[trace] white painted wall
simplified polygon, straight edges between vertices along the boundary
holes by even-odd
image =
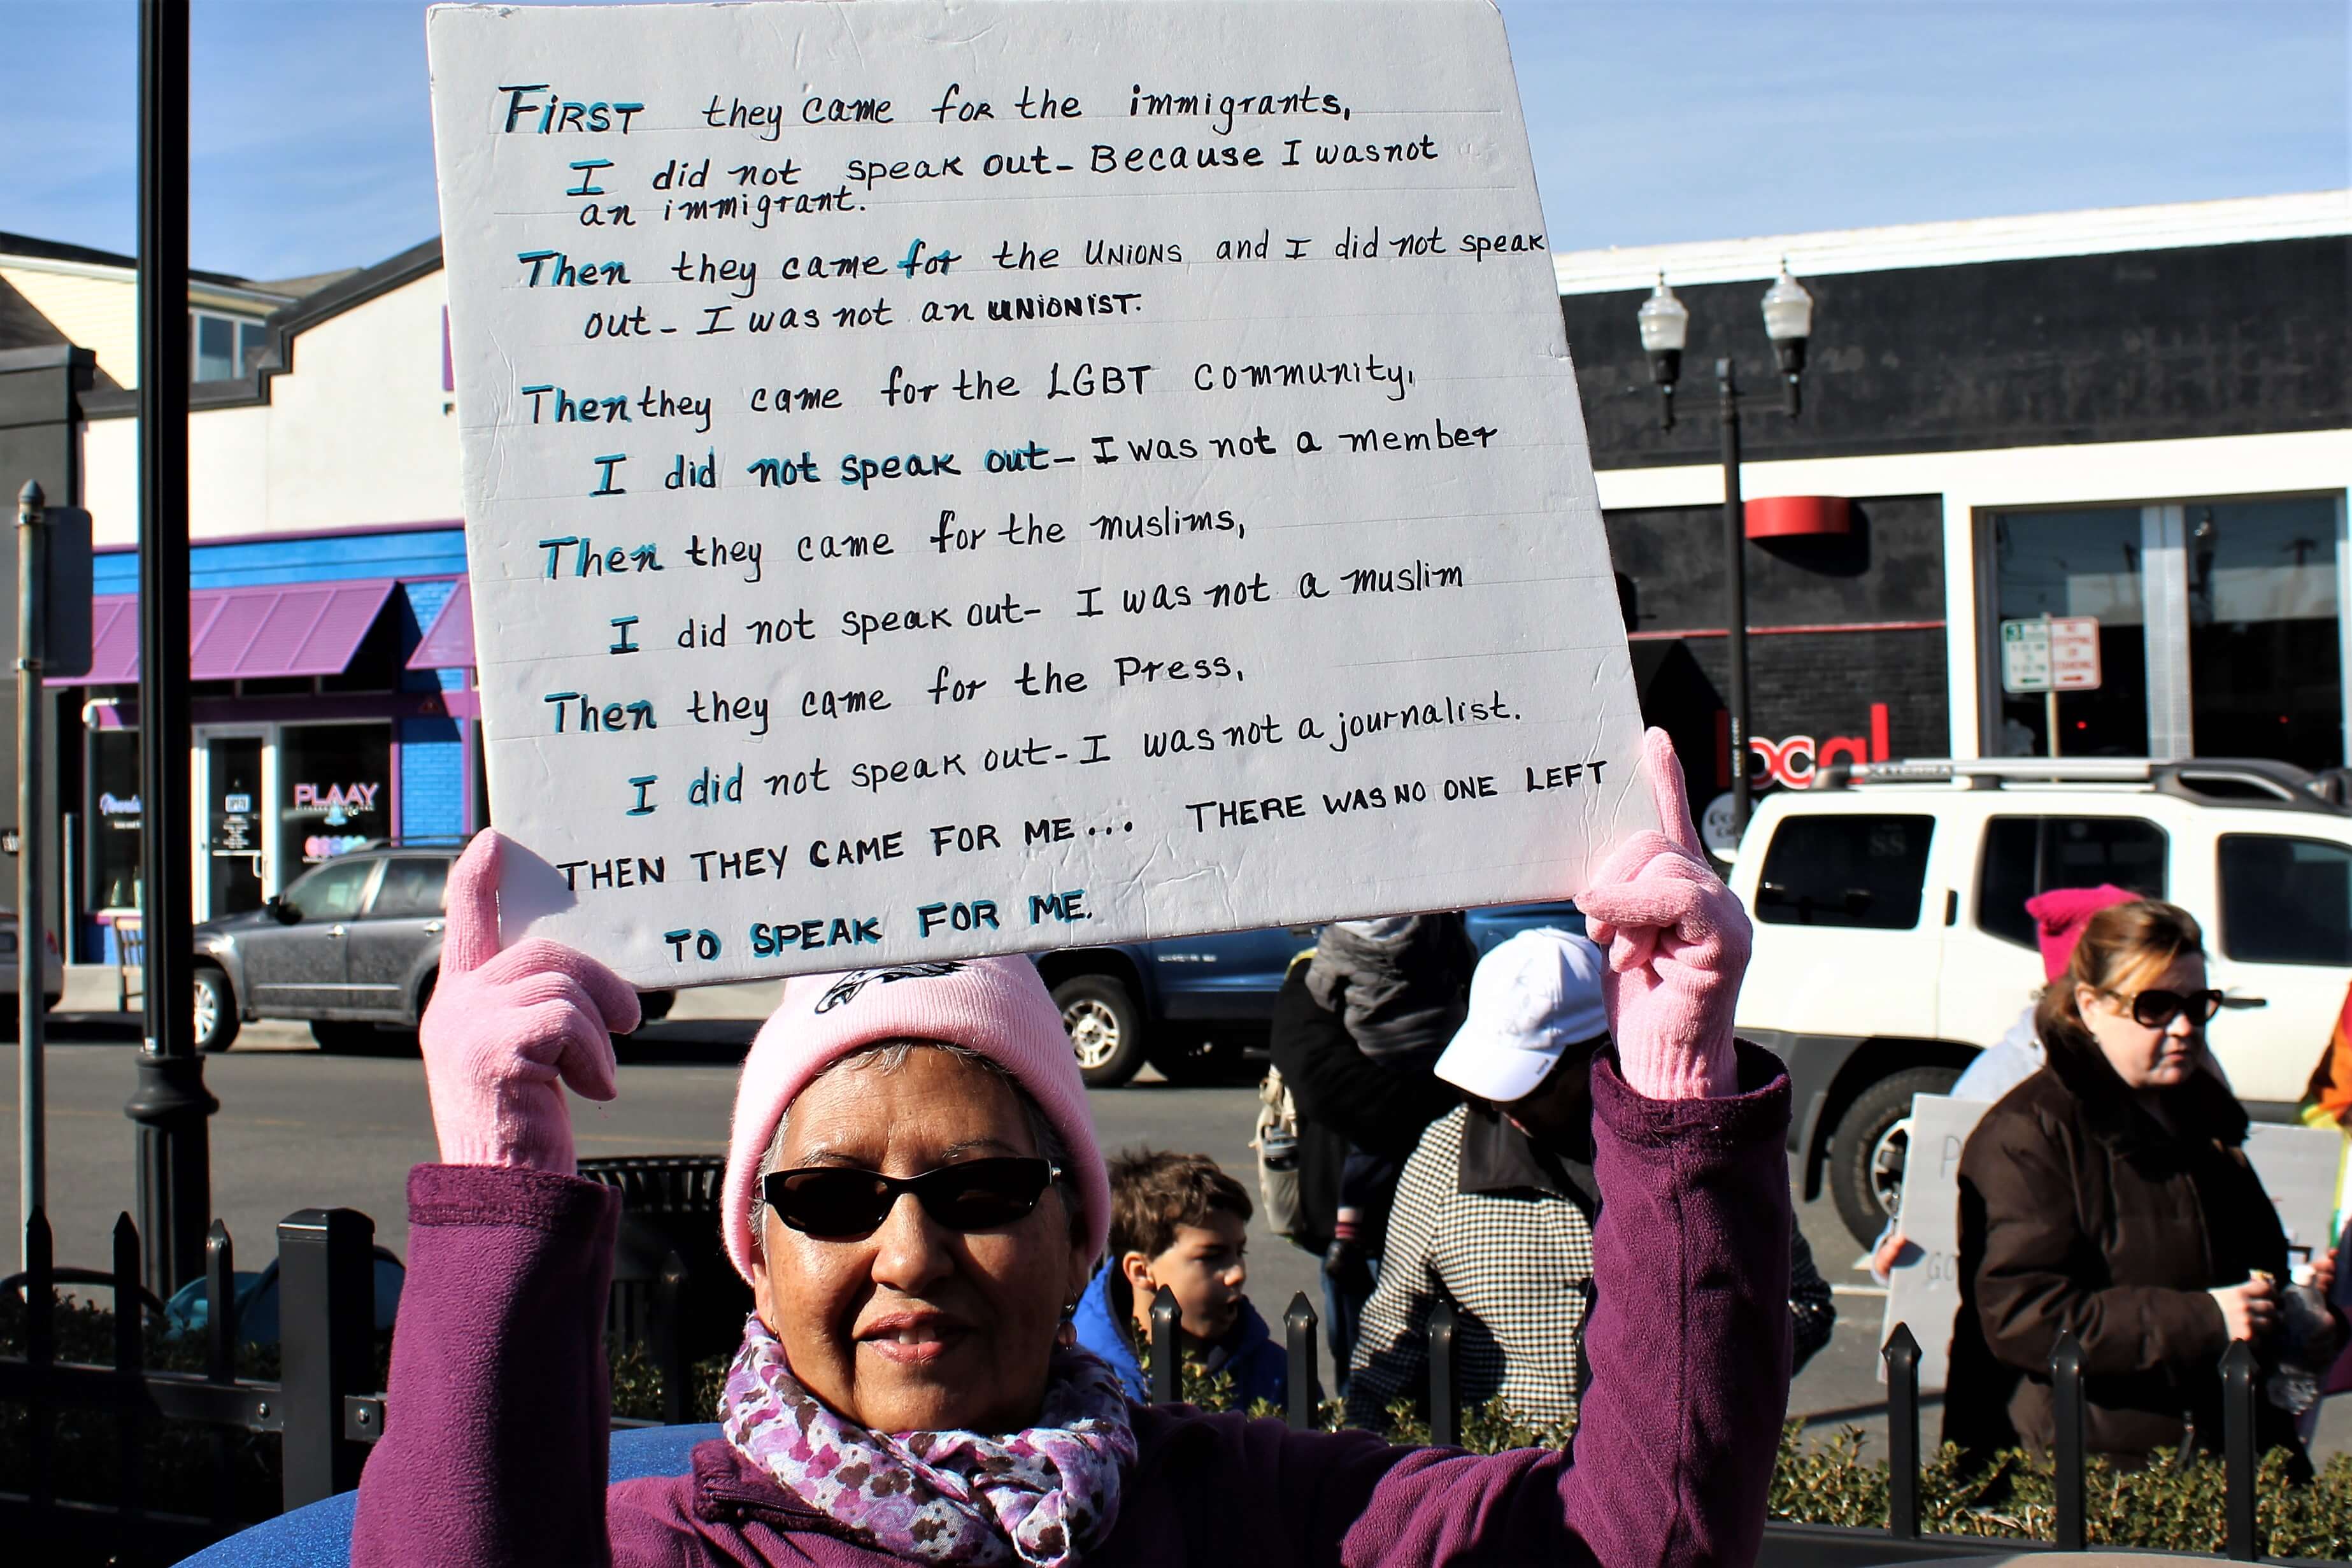
[[[92,513],[93,542],[99,545],[135,543],[137,530],[137,421],[131,417],[87,422],[83,427],[84,504]]]
[[[317,326],[294,340],[292,370],[273,378],[268,404],[196,412],[190,418],[191,538],[196,539],[456,520],[461,516],[458,447],[454,396],[442,391],[441,312],[446,297],[443,275],[437,270]],[[85,492],[100,544],[135,541],[137,420],[128,417],[90,422],[84,434]]]
[[[210,514],[191,521],[195,534],[290,531],[453,520],[461,517],[459,447],[454,395],[442,392],[442,311],[446,297],[445,275],[439,269],[325,322],[295,340],[293,372],[273,382],[268,443],[268,520],[265,525],[219,526]]]

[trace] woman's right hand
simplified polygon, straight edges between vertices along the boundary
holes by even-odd
[[[532,939],[501,952],[497,900],[504,840],[493,830],[484,829],[451,868],[446,889],[446,930],[435,994],[419,1027],[422,1053],[441,1158],[446,1163],[528,1168],[568,1175],[575,1173],[574,1147],[562,1085],[592,1100],[609,1100],[617,1094],[613,1035],[632,1032],[641,1021],[635,991],[599,962],[554,942]]]
[[[2208,1291],[2221,1311],[2230,1341],[2252,1341],[2265,1336],[2277,1325],[2279,1310],[2275,1284],[2266,1277],[2258,1276],[2240,1284]]]

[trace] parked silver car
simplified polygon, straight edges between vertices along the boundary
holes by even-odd
[[[457,848],[384,846],[347,852],[309,871],[257,910],[202,923],[194,931],[195,1034],[200,1050],[229,1049],[244,1021],[270,1017],[309,1020],[312,1035],[323,1050],[355,1050],[414,1043],[414,1032],[437,979],[444,929],[443,889]],[[667,1015],[673,993],[646,993],[643,1006],[648,1020]]]

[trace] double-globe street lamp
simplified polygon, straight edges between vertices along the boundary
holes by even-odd
[[[1724,497],[1723,517],[1727,582],[1727,691],[1732,797],[1731,835],[1735,845],[1748,824],[1750,806],[1744,508],[1740,486],[1741,440],[1735,359],[1725,356],[1715,361],[1720,401]],[[1784,412],[1793,419],[1801,411],[1801,382],[1811,325],[1813,299],[1788,270],[1784,258],[1780,276],[1760,301],[1767,334],[1774,347],[1784,387]],[[1663,271],[1655,289],[1636,312],[1640,334],[1660,395],[1660,428],[1675,426],[1675,394],[1691,313],[1667,285]]]

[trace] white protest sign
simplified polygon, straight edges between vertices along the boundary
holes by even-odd
[[[1898,1323],[1907,1323],[1920,1346],[1919,1378],[1922,1392],[1942,1389],[1947,1377],[1951,1326],[1959,1304],[1957,1171],[1968,1137],[1990,1103],[1923,1094],[1914,1098],[1903,1175],[1900,1229],[1910,1243],[1901,1262],[1889,1271],[1889,1289],[1881,1344]]]
[[[1952,1322],[1960,1304],[1958,1167],[1969,1136],[1990,1104],[1925,1094],[1915,1096],[1904,1173],[1900,1228],[1911,1246],[1891,1273],[1881,1344],[1898,1323],[1908,1323],[1920,1347],[1920,1385],[1923,1391],[1941,1390],[1946,1382]],[[2308,1262],[2310,1251],[2327,1247],[2342,1136],[2332,1130],[2257,1123],[2249,1130],[2243,1152],[2278,1212],[2293,1262]],[[2061,1193],[2053,1202],[2072,1202]]]
[[[567,942],[661,986],[1560,895],[1579,888],[1596,852],[1654,818],[1635,763],[1641,725],[1529,154],[1500,19],[1486,1],[859,0],[848,5],[435,8],[429,43],[488,768],[497,826],[521,846],[503,889],[504,926]]]
[[[2344,1137],[2337,1130],[2265,1123],[2251,1127],[2244,1152],[2277,1209],[2289,1247],[2291,1266],[2326,1256],[2331,1247],[2339,1164],[2344,1150]]]

